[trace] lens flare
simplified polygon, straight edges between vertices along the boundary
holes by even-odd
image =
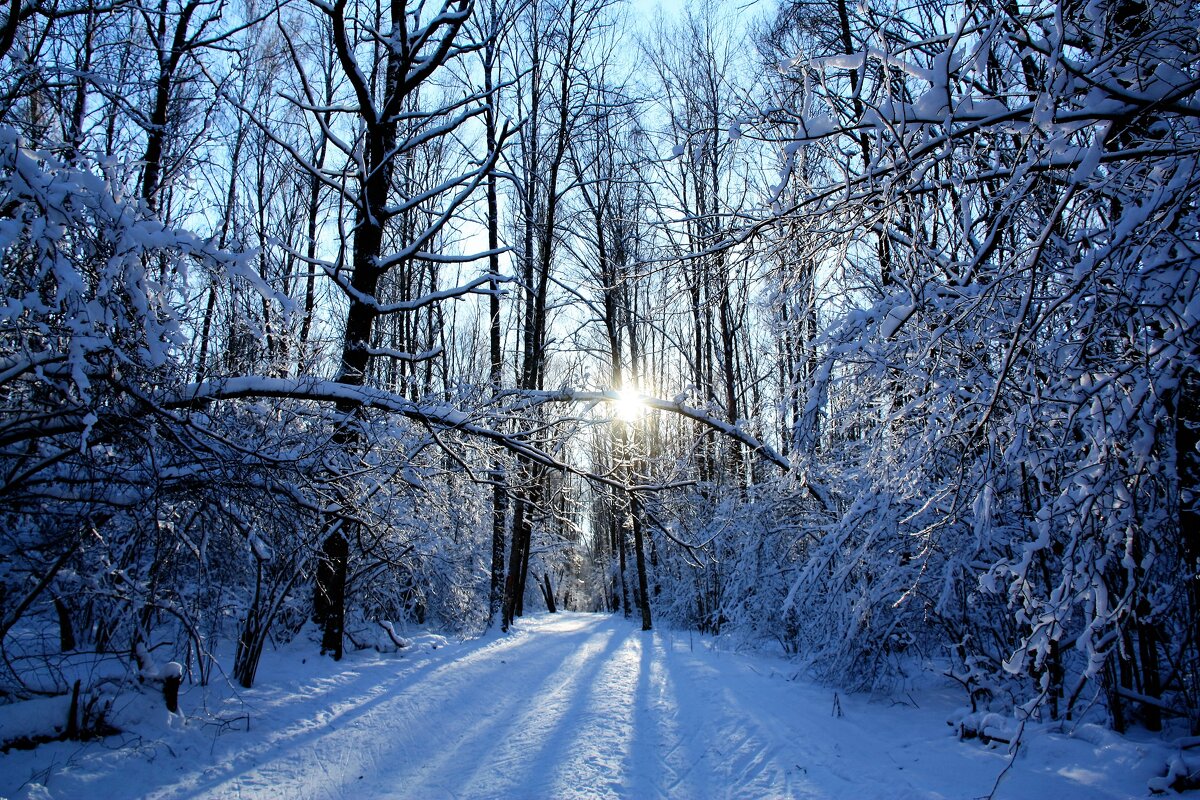
[[[646,412],[647,408],[639,392],[632,388],[622,388],[615,391],[614,411],[617,419],[627,423],[637,422]]]

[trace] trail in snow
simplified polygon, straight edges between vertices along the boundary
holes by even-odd
[[[251,731],[227,733],[212,721],[231,717],[233,700],[193,716],[185,726],[147,723],[119,748],[57,744],[0,759],[0,795],[51,798],[355,798],[872,798],[972,798],[986,795],[1008,760],[1005,752],[955,740],[945,725],[945,707],[917,709],[841,695],[842,717],[833,715],[833,691],[792,679],[785,662],[713,651],[685,632],[639,632],[624,618],[560,613],[522,620],[513,633],[402,658],[356,653],[337,666],[323,660],[297,665],[295,652],[273,656],[259,672],[263,685],[236,700],[249,706]],[[1086,740],[1043,736],[1014,765],[1002,784],[999,798],[1123,798],[1142,795],[1151,765],[1145,751],[1109,735]],[[41,786],[17,788],[33,777]]]

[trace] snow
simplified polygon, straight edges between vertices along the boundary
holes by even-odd
[[[54,743],[0,757],[0,798],[357,798],[825,798],[931,799],[986,796],[1009,761],[1007,746],[958,740],[947,722],[962,696],[931,687],[904,693],[902,702],[843,693],[807,682],[787,660],[720,650],[712,640],[673,630],[644,632],[618,616],[561,613],[520,619],[512,632],[457,644],[423,633],[400,653],[356,652],[339,663],[315,656],[304,636],[281,652],[265,654],[258,687],[235,695],[226,687],[184,688],[180,717],[167,714],[153,693],[125,695],[115,720],[127,733],[94,744]],[[1029,730],[995,797],[1107,800],[1146,796],[1147,781],[1164,769],[1170,755],[1164,744],[1136,743],[1086,724],[1075,735]]]
[[[898,306],[889,310],[880,325],[880,335],[884,338],[889,339],[893,337],[908,319],[912,316],[916,309],[915,304],[907,304]]]
[[[46,735],[53,736],[59,734],[66,727],[70,705],[70,698],[67,694],[51,697],[34,699],[24,702],[0,706],[0,742]]]

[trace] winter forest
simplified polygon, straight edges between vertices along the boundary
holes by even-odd
[[[1112,729],[1200,734],[1200,12],[1191,0],[695,2],[664,7],[602,0],[9,0],[0,24],[0,703],[73,693],[71,724],[103,731],[105,686],[76,665],[111,661],[142,682],[255,686],[263,653],[307,635],[311,659],[402,648],[414,630],[463,637],[507,630],[536,612],[610,612],[641,625],[758,642],[847,691],[887,691],[918,663],[936,663],[971,710],[1042,722],[1088,718]]]

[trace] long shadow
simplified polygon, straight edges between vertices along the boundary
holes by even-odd
[[[559,716],[555,728],[543,737],[543,743],[538,752],[527,761],[525,772],[539,771],[551,777],[562,764],[566,763],[575,740],[570,734],[580,735],[586,726],[580,724],[583,713],[590,705],[597,688],[595,679],[608,664],[613,654],[623,646],[633,636],[632,628],[622,619],[615,617],[611,623],[613,630],[605,648],[594,657],[586,675],[581,674],[574,684],[581,690],[575,692],[568,706]]]
[[[588,673],[593,673],[616,637],[613,631],[590,631],[585,635],[561,639],[562,634],[555,634],[554,645],[560,647],[574,639],[580,639],[582,645],[596,640],[597,636],[606,636],[605,647],[591,652],[574,645],[565,648],[565,656],[549,666],[542,681],[537,686],[528,684],[515,685],[511,676],[506,675],[497,686],[498,692],[508,689],[503,712],[496,711],[456,742],[454,748],[443,751],[437,759],[422,770],[422,776],[437,776],[439,787],[457,797],[499,766],[520,764],[527,759],[519,749],[510,757],[497,761],[494,754],[521,746],[541,716],[557,713],[547,701],[555,696],[572,690],[584,680],[584,668],[589,665]],[[513,769],[495,777],[520,784],[520,773]],[[480,746],[489,740],[493,743],[484,750]],[[458,763],[459,769],[451,771],[448,766]]]
[[[460,666],[488,656],[490,650],[500,646],[513,651],[529,642],[525,637],[514,639],[505,638],[468,641],[439,653],[425,653],[423,658],[407,657],[403,654],[371,664],[356,664],[352,661],[343,662],[343,669],[331,675],[313,676],[297,681],[240,692],[240,697],[245,707],[250,709],[269,708],[274,704],[287,703],[292,695],[302,695],[307,699],[309,707],[320,704],[318,698],[332,698],[323,707],[332,710],[322,722],[335,723],[343,712],[332,712],[348,695],[355,701],[387,693],[387,684],[398,681],[415,682],[432,672],[446,669],[448,664]],[[383,671],[387,673],[383,681],[377,680],[376,671]],[[368,682],[366,690],[354,688],[364,681]],[[284,739],[289,734],[286,728],[278,732]],[[446,655],[453,655],[452,659],[447,663]]]
[[[633,777],[631,783],[653,793],[652,797],[668,797],[667,793],[663,786],[664,770],[671,768],[664,761],[665,740],[661,717],[658,713],[660,705],[651,692],[653,662],[660,635],[656,632],[643,632],[640,641],[639,666],[633,704],[634,709],[630,748],[626,758],[625,772]]]
[[[775,716],[782,710],[771,701],[785,699],[774,693],[761,697],[746,683],[759,677],[737,673],[738,661],[722,659],[718,666],[715,655],[703,650],[694,654],[682,652],[677,646],[669,646],[656,661],[663,666],[665,683],[675,688],[678,742],[668,755],[668,760],[678,765],[675,783],[667,787],[666,795],[700,798],[721,797],[795,796],[798,790],[805,794],[808,780],[793,771],[793,746],[786,725]]]
[[[448,769],[425,769],[426,774],[439,775],[437,789],[449,796],[471,796],[475,798],[505,798],[519,792],[526,797],[532,755],[522,748],[532,749],[530,734],[543,721],[539,719],[550,714],[558,718],[560,728],[569,719],[575,703],[565,707],[549,702],[555,697],[579,686],[590,684],[590,680],[601,668],[620,641],[617,631],[607,626],[596,627],[570,639],[582,639],[581,645],[605,637],[605,645],[589,651],[571,644],[571,655],[577,656],[574,661],[563,660],[538,687],[519,687],[511,696],[508,708],[511,714],[491,715],[492,725],[477,730],[465,741],[438,759],[438,766],[465,760],[481,740],[492,739],[495,743],[483,758],[475,751],[472,766],[452,771]],[[558,647],[564,645],[563,634],[554,634],[551,642]],[[412,796],[429,796],[431,787],[423,786],[424,792]],[[489,777],[494,786],[486,787]]]
[[[471,683],[476,693],[487,692],[489,687],[500,686],[510,667],[501,663],[500,655],[518,664],[525,655],[522,651],[538,641],[534,636],[513,640],[504,639],[485,643],[464,655],[450,648],[445,651],[452,659],[437,658],[400,674],[390,674],[385,681],[364,687],[363,694],[370,694],[369,698],[326,718],[321,729],[299,720],[260,746],[237,751],[232,760],[198,785],[190,787],[163,786],[158,790],[182,798],[211,796],[218,787],[228,786],[265,767],[287,760],[303,750],[319,749],[324,738],[338,735],[339,729],[327,727],[336,722],[342,730],[365,716],[394,703],[398,707],[406,700],[419,705],[427,696],[444,694],[437,689],[445,674],[460,671],[467,665],[474,667],[476,662],[483,662],[484,673]],[[362,680],[373,680],[375,669],[373,664],[371,669],[360,670],[358,679],[339,684],[339,694],[351,697]],[[583,642],[592,637],[591,630],[576,634],[564,634],[568,639]],[[501,700],[507,708],[517,705],[521,698],[512,697]],[[346,779],[357,782],[359,770],[351,768],[356,774]],[[444,714],[426,716],[446,722]],[[563,661],[572,653],[569,647],[564,649]],[[494,658],[495,663],[487,665],[488,658]],[[548,670],[552,677],[556,669],[552,667]],[[388,691],[388,685],[394,686],[396,691]]]
[[[685,671],[679,669],[672,632],[657,632],[644,657],[647,686],[647,711],[639,728],[655,730],[659,745],[655,754],[659,775],[654,785],[661,797],[703,798],[715,796],[718,787],[712,767],[718,752],[709,716],[705,711],[704,704],[712,703],[715,698],[700,691]],[[656,683],[656,696],[651,701],[649,689]]]

